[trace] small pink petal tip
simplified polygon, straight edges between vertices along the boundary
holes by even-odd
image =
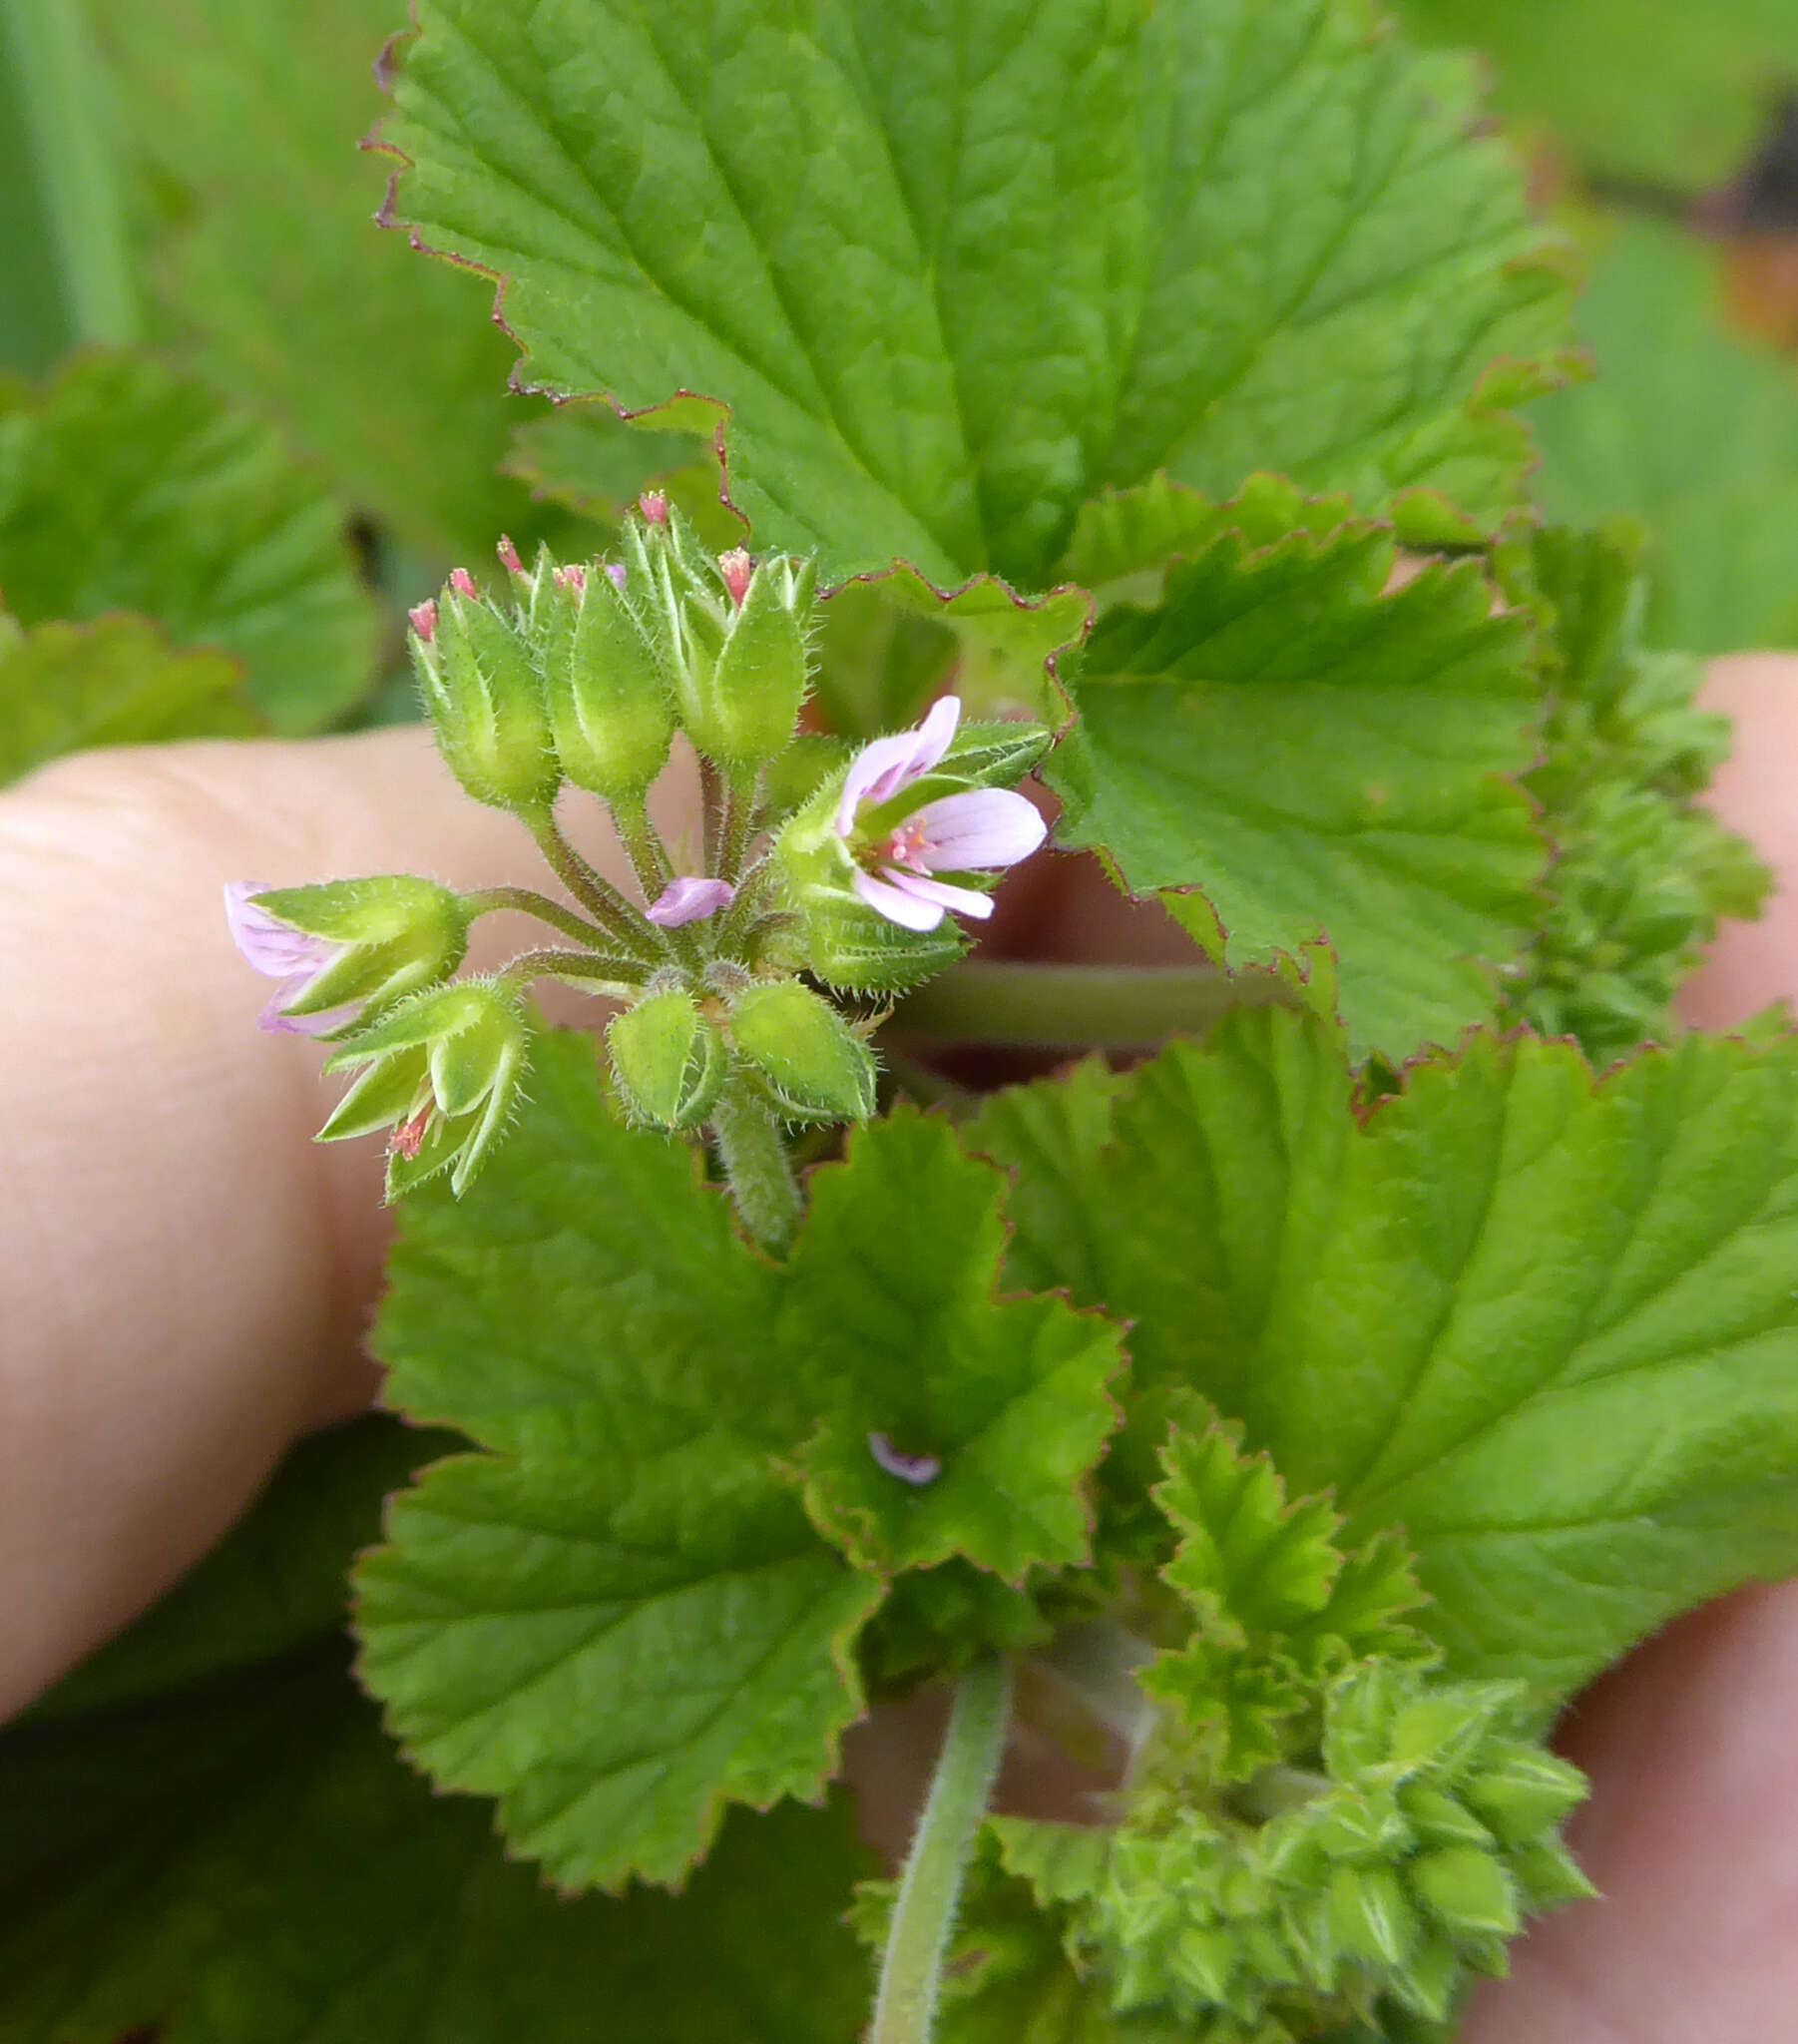
[[[882,1432],[871,1432],[867,1438],[869,1452],[879,1467],[887,1473],[914,1487],[924,1487],[935,1481],[942,1471],[940,1457],[924,1453],[909,1454],[895,1447],[888,1435]]]
[[[426,644],[433,642],[437,621],[437,603],[433,600],[428,600],[410,609],[408,613],[411,624],[419,639]]]
[[[640,510],[646,521],[655,526],[666,526],[669,521],[669,501],[665,491],[653,490],[644,493],[640,499]]]
[[[722,879],[680,875],[672,880],[655,902],[646,911],[649,920],[664,928],[674,928],[708,917],[725,907],[734,899],[735,888]]]
[[[754,571],[753,560],[746,550],[737,547],[720,556],[718,565],[734,605],[740,607],[745,599]]]
[[[452,570],[450,577],[450,585],[458,595],[472,600],[478,598],[478,590],[470,573],[463,567],[458,567]]]
[[[515,545],[508,535],[502,535],[498,543],[497,552],[501,564],[514,575],[523,577],[526,572]]]
[[[555,571],[555,580],[560,587],[578,597],[584,592],[586,585],[586,571],[583,565],[577,563],[558,567]]]

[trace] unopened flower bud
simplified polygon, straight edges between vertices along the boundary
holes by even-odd
[[[456,892],[416,875],[389,875],[274,890],[256,889],[236,883],[226,889],[227,916],[239,948],[256,968],[286,978],[263,1019],[266,1027],[321,1033],[340,1026],[358,1007],[367,1019],[451,974],[465,954],[470,916]]]
[[[664,670],[637,614],[610,575],[600,574],[564,590],[564,604],[572,606],[571,629],[544,637],[544,681],[554,743],[564,772],[572,782],[608,800],[639,798],[666,766],[674,727],[674,705]]]
[[[606,1033],[614,1075],[623,1101],[634,1120],[670,1131],[693,1127],[705,1119],[718,1098],[727,1062],[719,1034],[686,991],[676,986],[651,995],[613,1020]]]
[[[736,1055],[758,1073],[790,1120],[851,1121],[865,1120],[874,1111],[877,1066],[866,1043],[828,1002],[793,979],[754,984],[737,996],[730,1008],[729,1032]]]
[[[734,773],[747,776],[781,753],[792,740],[808,686],[809,650],[815,591],[815,569],[812,563],[774,555],[747,573],[747,556],[738,554],[734,580],[728,555],[719,568],[736,606],[724,617],[721,643],[709,662],[698,645],[677,671],[676,679],[686,731],[701,752]]]
[[[656,526],[665,526],[669,523],[670,506],[666,493],[658,489],[644,492],[640,499],[640,510],[645,520]]]
[[[460,782],[475,799],[509,810],[541,810],[552,804],[561,779],[541,683],[531,651],[516,624],[480,597],[466,571],[457,569],[436,611],[431,633],[415,630],[410,646],[424,701],[443,756]]]
[[[389,1153],[387,1193],[390,1200],[447,1168],[453,1193],[460,1196],[497,1137],[516,1100],[527,1057],[528,1033],[519,994],[498,981],[469,980],[415,995],[354,1036],[326,1065],[327,1071],[363,1069],[320,1132],[320,1140],[343,1140],[388,1127],[395,1132]]]

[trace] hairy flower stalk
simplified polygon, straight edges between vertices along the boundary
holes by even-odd
[[[444,761],[473,797],[519,817],[572,901],[514,886],[458,893],[400,875],[273,891],[237,884],[226,896],[232,934],[251,965],[280,981],[263,1026],[333,1038],[329,1069],[357,1075],[320,1134],[329,1140],[387,1130],[390,1199],[441,1171],[460,1195],[500,1139],[521,1096],[531,1048],[524,988],[545,977],[588,990],[618,1007],[605,1034],[617,1103],[626,1118],[667,1134],[701,1134],[714,1150],[747,1233],[777,1255],[791,1243],[801,1206],[787,1151],[787,1130],[871,1115],[878,1077],[867,1028],[797,976],[803,968],[842,992],[908,984],[956,954],[954,915],[988,916],[994,878],[1040,845],[1046,829],[1034,805],[1008,787],[1040,758],[1048,734],[1018,726],[964,728],[956,698],[937,703],[917,729],[874,741],[817,786],[800,812],[781,820],[766,799],[767,767],[792,745],[809,689],[817,602],[812,564],[783,556],[709,555],[667,498],[653,492],[626,524],[620,561],[527,563],[509,539],[499,542],[500,586],[487,592],[460,567],[437,597],[411,610],[411,656]],[[646,797],[683,731],[715,795],[704,872],[681,872],[651,824]],[[562,941],[525,951],[487,978],[454,981],[475,918],[503,907],[536,915]],[[559,805],[587,797],[608,807],[638,885],[634,901],[585,861],[563,827]]]

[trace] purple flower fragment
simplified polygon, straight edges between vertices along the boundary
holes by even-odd
[[[343,945],[298,931],[256,904],[255,897],[268,890],[261,884],[236,881],[226,883],[224,890],[227,924],[237,949],[254,971],[282,981],[257,1020],[264,1031],[312,1035],[327,1034],[355,1014],[356,1004],[305,1016],[289,1016],[281,1011],[298,1001],[341,954]]]
[[[937,798],[899,820],[873,842],[854,843],[862,813],[882,808],[944,760],[959,725],[962,706],[958,697],[945,697],[935,704],[917,730],[877,740],[862,749],[849,767],[836,815],[835,832],[858,862],[851,884],[858,896],[890,921],[921,933],[934,930],[950,910],[985,920],[994,910],[988,894],[935,878],[934,874],[1006,868],[1029,856],[1043,843],[1048,828],[1034,805],[1022,794],[1003,789],[969,788]]]
[[[941,1461],[939,1457],[925,1453],[909,1454],[895,1447],[888,1435],[883,1432],[869,1432],[867,1439],[870,1455],[881,1469],[913,1487],[924,1487],[935,1481],[941,1472]]]
[[[723,879],[694,876],[677,876],[671,881],[658,898],[645,912],[649,920],[664,928],[674,928],[711,916],[734,900],[735,888]]]

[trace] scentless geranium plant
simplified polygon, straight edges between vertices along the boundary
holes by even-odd
[[[1446,2039],[1529,1920],[1593,1894],[1562,1832],[1586,1784],[1547,1743],[1568,1697],[1671,1616],[1738,1583],[1798,1568],[1798,1052],[1780,1016],[1728,1040],[1680,1030],[1670,999],[1722,917],[1756,911],[1761,867],[1698,803],[1727,734],[1693,704],[1696,663],[1645,644],[1638,536],[1542,522],[1525,404],[1571,378],[1569,250],[1533,218],[1460,62],[1411,54],[1359,0],[421,0],[382,61],[388,226],[493,281],[519,389],[550,395],[509,462],[582,516],[500,498],[408,498],[448,566],[473,527],[493,553],[387,597],[424,717],[467,795],[517,819],[544,857],[540,887],[284,871],[227,890],[229,932],[273,990],[262,1025],[319,1040],[324,1138],[384,1141],[399,1231],[374,1336],[389,1411],[303,1448],[232,1541],[0,1748],[6,1801],[49,1778],[90,1850],[0,1861],[0,2040],[105,2044],[147,2023],[188,2044],[606,2038],[612,2044],[1336,2044]],[[129,415],[160,443],[232,449],[213,509],[279,454],[161,369],[96,355],[0,419],[0,577],[20,587],[56,497],[28,487]],[[970,955],[1006,884],[1082,855],[1162,917],[1165,966]],[[294,731],[353,696],[359,596],[321,556],[307,580],[311,638],[227,616],[298,679],[262,709]],[[881,1864],[857,1809],[896,1712],[934,1695],[946,1712],[902,1854]],[[0,644],[0,679],[70,665],[104,702],[128,622],[33,623]],[[171,730],[229,688],[161,646],[134,673]],[[648,795],[680,759],[698,765],[698,833],[665,839]],[[471,928],[499,911],[536,917],[541,936],[496,967],[465,969]],[[1056,1796],[995,1790],[1011,1746],[1063,1753]],[[614,885],[579,850],[578,805],[606,809],[632,880]],[[549,1028],[531,998],[548,981],[589,999],[587,1028]],[[280,469],[287,570],[303,553],[305,481]],[[339,1635],[353,1555],[353,1681]]]

